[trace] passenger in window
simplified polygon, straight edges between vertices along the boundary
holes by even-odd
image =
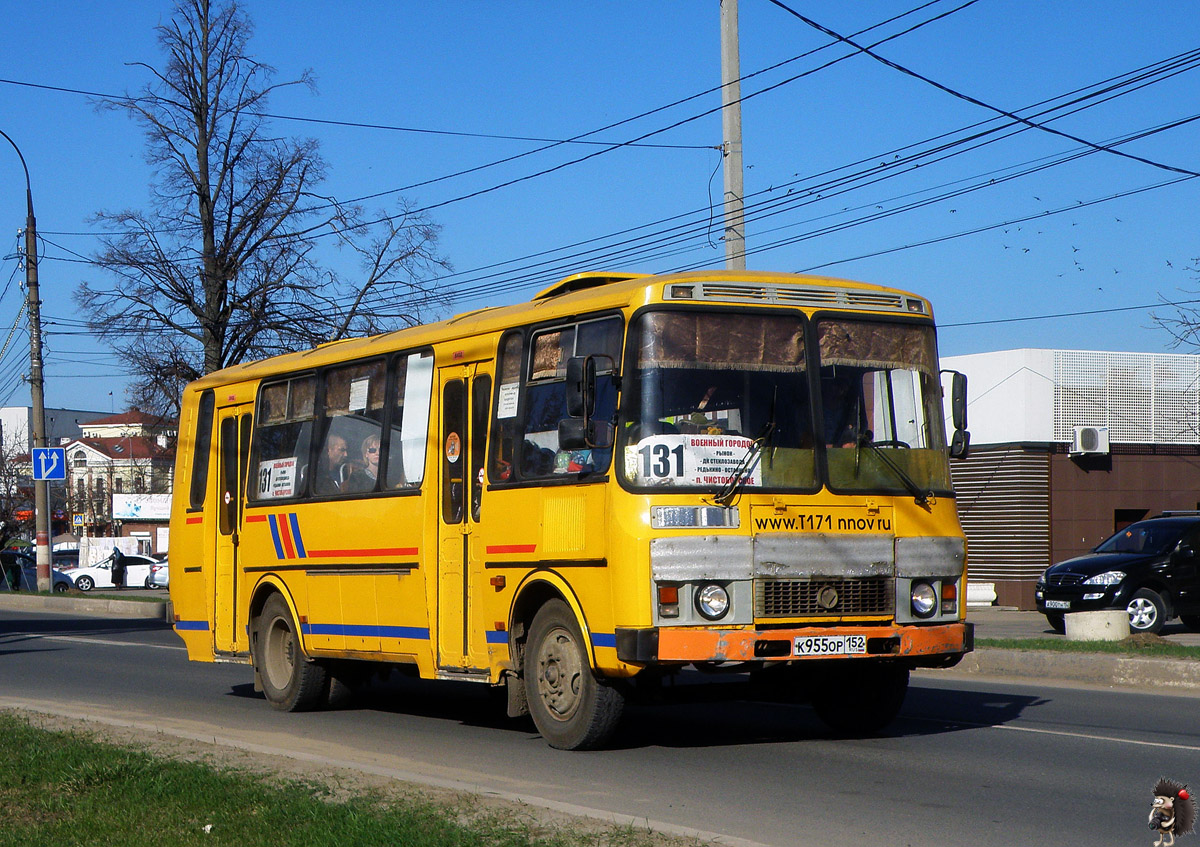
[[[349,475],[344,485],[344,490],[352,492],[362,492],[375,490],[379,473],[380,436],[373,433],[365,438],[361,444],[362,458],[362,465],[355,468]]]
[[[316,491],[321,494],[342,491],[346,473],[345,463],[348,453],[346,441],[341,435],[331,434],[326,438],[325,449],[318,463],[318,474],[316,480]]]

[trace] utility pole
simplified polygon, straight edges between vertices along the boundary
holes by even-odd
[[[737,0],[719,0],[721,24],[722,114],[724,170],[724,193],[726,270],[746,270],[745,256],[744,207],[740,93],[740,65],[738,39],[738,11]]]
[[[5,132],[0,133],[16,150],[25,174],[27,189],[27,216],[25,232],[25,248],[27,305],[29,316],[31,369],[29,380],[31,388],[33,443],[34,448],[46,448],[43,371],[40,322],[40,297],[38,283],[36,225],[28,167],[18,146]],[[52,590],[48,482],[34,474],[37,581],[39,592]]]

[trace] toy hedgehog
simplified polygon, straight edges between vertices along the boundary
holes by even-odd
[[[1176,835],[1185,835],[1193,832],[1196,816],[1195,801],[1191,798],[1186,785],[1160,777],[1153,790],[1154,798],[1149,819],[1149,827],[1159,835],[1154,847],[1172,847]]]

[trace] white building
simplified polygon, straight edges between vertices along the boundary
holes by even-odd
[[[1126,524],[1163,511],[1200,509],[1200,355],[1019,349],[943,358],[942,367],[961,371],[968,376],[968,420],[973,450],[966,461],[951,463],[960,516],[968,539],[969,575],[975,580],[995,582],[1000,603],[1032,609],[1034,582],[1047,565],[1085,552]]]

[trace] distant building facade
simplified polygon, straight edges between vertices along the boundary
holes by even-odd
[[[177,423],[134,410],[93,420],[83,425],[82,435],[63,444],[67,458],[66,504],[76,533],[92,537],[100,536],[133,537],[138,539],[139,550],[146,553],[165,552],[168,505],[173,479]]]
[[[943,358],[941,365],[967,374],[972,448],[967,461],[951,462],[959,512],[968,541],[968,578],[995,584],[998,603],[1033,609],[1033,587],[1040,573],[1052,563],[1086,552],[1118,529],[1136,520],[1168,510],[1200,510],[1200,356],[1191,355],[1033,349],[1021,349]]]

